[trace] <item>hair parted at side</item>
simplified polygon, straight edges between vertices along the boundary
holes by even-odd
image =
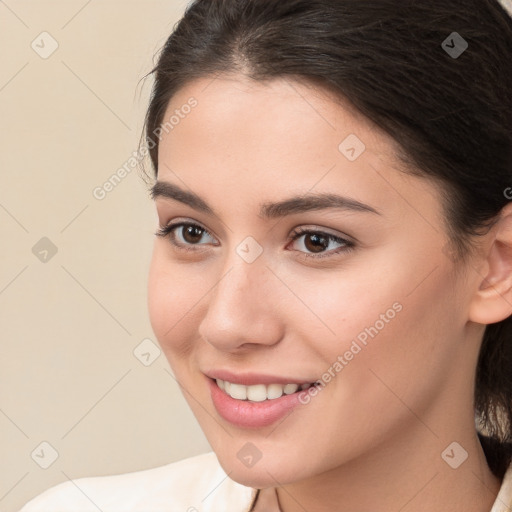
[[[218,0],[196,0],[191,3],[163,47],[153,71],[155,80],[145,121],[144,142],[148,146],[154,173],[158,173],[158,131],[170,100],[177,91],[192,80],[225,73],[242,73],[255,80],[262,81],[281,77],[308,81],[335,91],[397,142],[401,160],[408,172],[437,179],[443,186],[447,230],[457,255],[463,260],[472,248],[475,237],[489,226],[509,200],[504,193],[512,184],[512,20],[497,0],[433,0],[426,2],[410,0]],[[488,436],[480,436],[491,470],[501,479],[512,457],[512,316],[503,321],[486,327],[478,364],[475,386],[475,410]],[[455,59],[440,45],[454,31],[468,43],[468,48]]]

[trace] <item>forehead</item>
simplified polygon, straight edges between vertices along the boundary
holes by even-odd
[[[400,172],[395,154],[397,144],[340,97],[335,97],[333,93],[312,84],[286,79],[258,82],[239,76],[203,77],[188,84],[174,95],[164,116],[164,121],[174,115],[179,120],[168,132],[164,132],[159,147],[159,179],[184,184],[206,197],[213,194],[239,198],[240,204],[246,206],[256,197],[255,206],[265,200],[277,200],[285,195],[335,191],[373,205],[381,211],[395,211],[398,216],[411,211],[411,202],[421,203],[431,196],[433,208],[438,209],[438,197],[429,181]],[[196,105],[192,108],[183,108],[192,101]]]
[[[349,135],[360,140],[360,148],[380,154],[380,158],[393,156],[392,141],[373,127],[367,120],[339,98],[335,98],[325,90],[308,84],[285,79],[258,82],[238,75],[205,77],[187,84],[172,97],[164,116],[163,123],[171,121],[169,129],[163,132],[159,147],[159,161],[166,163],[198,159],[207,155],[206,168],[213,167],[219,172],[219,167],[226,169],[236,163],[239,169],[260,166],[265,162],[276,170],[290,165],[299,173],[305,161],[309,167],[313,159],[320,164],[329,161],[333,164],[343,158],[338,145]],[[220,157],[222,162],[215,161]]]
[[[395,145],[394,140],[381,131],[369,120],[361,114],[340,94],[336,94],[331,90],[301,78],[284,77],[262,81],[256,81],[238,74],[203,77],[188,83],[176,92],[169,103],[164,118],[164,122],[184,110],[190,110],[189,114],[180,115],[179,124],[184,124],[184,118],[192,117],[207,129],[211,126],[227,131],[237,126],[241,130],[238,134],[220,132],[219,135],[236,135],[240,137],[244,134],[253,132],[263,138],[262,128],[267,132],[271,129],[291,135],[296,139],[302,137],[318,143],[318,138],[313,136],[315,131],[320,135],[327,131],[343,133],[351,129],[358,132],[374,149],[378,148],[392,156]],[[192,110],[187,105],[193,99],[196,105]],[[184,130],[176,130],[177,125],[172,127],[172,131],[179,132]],[[196,135],[200,134],[195,125]]]

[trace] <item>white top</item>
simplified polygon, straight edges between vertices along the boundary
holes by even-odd
[[[512,0],[498,0],[500,3],[508,13],[512,16]]]
[[[222,469],[214,452],[204,454],[155,468],[117,475],[86,477],[60,483],[43,492],[24,505],[19,512],[212,512],[250,512],[256,495],[256,489],[244,486],[230,479]],[[511,510],[512,504],[512,464],[506,472],[498,495],[490,512],[502,512]],[[279,511],[274,491],[269,490],[262,491],[253,512],[264,512]]]

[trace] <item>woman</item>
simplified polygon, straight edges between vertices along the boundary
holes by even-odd
[[[122,475],[78,479],[55,486],[25,505],[23,512],[48,510],[169,511],[434,511],[499,512],[512,509],[512,204],[512,18],[497,0],[447,0],[421,3],[410,0],[195,0],[166,42],[155,70],[155,83],[146,119],[145,138],[156,180],[151,190],[159,217],[149,281],[149,312],[155,334],[214,452],[161,467]]]

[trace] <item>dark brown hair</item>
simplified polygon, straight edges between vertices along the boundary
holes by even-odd
[[[155,80],[145,122],[145,142],[148,146],[154,173],[158,174],[158,131],[170,100],[177,91],[192,80],[224,73],[240,73],[259,81],[283,77],[308,81],[335,91],[398,143],[398,157],[411,173],[433,178],[442,184],[447,230],[457,258],[463,260],[475,245],[476,236],[492,223],[509,200],[505,192],[512,184],[512,20],[496,0],[364,0],[197,0],[192,2],[166,42],[152,71]],[[503,321],[486,327],[477,368],[475,387],[475,410],[485,434],[479,433],[491,470],[501,478],[510,462],[512,454],[512,316]],[[443,41],[454,47],[454,36],[468,43],[465,51],[458,56],[449,53]]]

